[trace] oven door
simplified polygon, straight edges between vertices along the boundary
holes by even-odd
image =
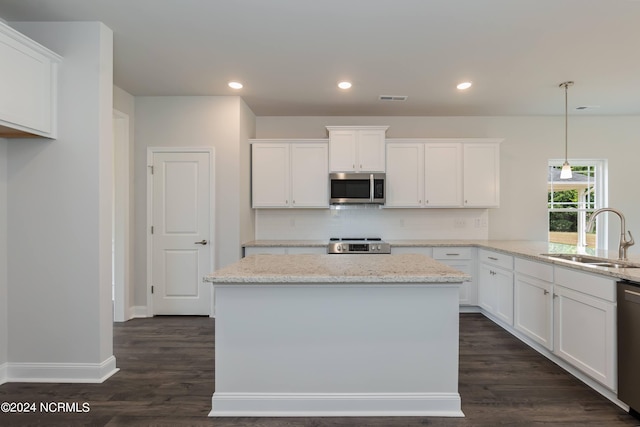
[[[385,196],[384,174],[368,174],[364,173],[360,174],[348,173],[332,173],[330,176],[330,204],[384,204]]]

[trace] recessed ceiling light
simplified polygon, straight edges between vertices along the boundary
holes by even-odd
[[[462,82],[455,87],[460,90],[464,90],[469,88],[473,85],[472,84],[471,82]]]
[[[341,89],[348,89],[352,87],[352,83],[351,83],[347,81],[343,81],[338,83],[338,87]]]
[[[243,84],[239,82],[233,81],[232,81],[228,83],[228,86],[233,89],[241,89],[243,88]]]

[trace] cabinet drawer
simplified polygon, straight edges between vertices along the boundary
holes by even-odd
[[[481,262],[490,264],[509,270],[513,270],[513,256],[508,255],[501,253],[480,249],[478,259]]]
[[[553,282],[553,265],[549,264],[532,261],[527,260],[519,258],[515,258],[515,272],[523,274],[548,282]]]
[[[616,291],[615,280],[610,279],[602,276],[598,276],[569,269],[555,266],[555,283],[576,291],[612,302],[616,302]]]
[[[327,254],[327,246],[317,247],[316,246],[310,247],[301,247],[297,246],[295,247],[287,247],[287,253],[291,255],[294,254]]]
[[[244,257],[258,254],[286,254],[286,247],[272,247],[259,246],[255,247],[244,247]]]
[[[406,246],[395,247],[397,246],[391,246],[391,254],[420,254],[432,257],[433,251],[434,250],[430,247]]]
[[[472,248],[466,247],[434,247],[433,250],[433,258],[439,260],[453,260],[457,259],[466,260],[472,260]]]

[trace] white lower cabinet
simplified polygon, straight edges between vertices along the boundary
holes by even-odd
[[[553,350],[553,266],[516,258],[515,263],[514,292],[514,328],[533,340],[550,350]]]
[[[513,315],[514,311],[513,290],[514,283],[513,278],[513,257],[505,254],[480,249],[478,252],[478,302],[480,307],[509,326],[513,326]]]
[[[617,389],[616,366],[616,309],[615,280],[606,277],[532,261],[516,258],[515,262],[514,329],[547,349],[554,355],[563,360],[613,391]]]
[[[431,257],[433,257],[433,248],[429,247],[404,247],[392,246],[391,251],[392,254],[419,254]]]
[[[554,289],[554,353],[561,358],[612,390],[617,390],[616,363],[616,320],[615,281],[608,278],[557,268],[561,282],[567,282],[568,286],[559,285],[557,277]],[[586,292],[599,282],[594,293],[604,296],[603,298]],[[575,290],[585,284],[582,292]]]
[[[473,279],[468,282],[463,282],[459,289],[460,293],[459,301],[460,305],[477,305],[477,288],[474,271],[474,249],[470,247],[435,247],[433,250],[433,258],[444,264],[470,275]]]
[[[244,248],[244,256],[259,254],[326,254],[328,249],[324,246],[292,246],[288,247],[284,246],[250,246]]]

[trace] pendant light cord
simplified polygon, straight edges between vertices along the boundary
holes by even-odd
[[[569,82],[564,82],[566,83],[563,83],[565,91],[565,162],[568,162],[568,88]]]
[[[565,91],[565,164],[568,164],[568,87],[573,85],[575,83],[572,81],[567,81],[560,84],[559,87],[563,87]]]

